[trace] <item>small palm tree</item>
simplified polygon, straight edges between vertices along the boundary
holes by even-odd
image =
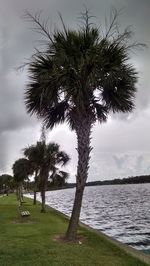
[[[32,164],[34,168],[36,173],[35,176],[36,182],[38,177],[39,179],[39,186],[41,193],[42,203],[42,207],[41,212],[45,212],[45,193],[47,186],[48,179],[51,172],[51,179],[53,175],[54,176],[55,176],[56,170],[59,165],[63,166],[67,164],[69,160],[69,156],[63,151],[61,151],[59,145],[55,143],[51,142],[47,144],[43,141],[39,141],[34,145],[30,146],[24,150],[24,154],[25,154]],[[37,181],[36,183],[36,188],[37,186]]]
[[[90,144],[91,138],[91,130],[96,121],[103,122],[107,122],[108,114],[120,112],[126,113],[132,111],[134,107],[134,98],[136,90],[135,86],[137,79],[136,71],[129,61],[129,54],[130,48],[136,46],[136,44],[130,44],[131,31],[127,29],[122,33],[119,33],[116,21],[117,15],[115,12],[109,28],[105,34],[89,21],[89,15],[87,11],[82,15],[84,21],[79,30],[73,30],[67,29],[62,21],[64,29],[60,31],[56,30],[52,35],[48,30],[44,23],[40,23],[39,18],[27,13],[27,17],[33,20],[41,31],[48,37],[47,48],[41,52],[37,51],[32,57],[28,65],[29,76],[30,78],[25,94],[25,102],[28,113],[35,114],[44,121],[46,127],[51,129],[56,125],[62,123],[67,122],[70,128],[76,132],[77,142],[78,162],[76,180],[76,191],[73,209],[69,225],[66,235],[67,240],[75,240],[76,236],[82,201],[83,194],[88,174],[90,156],[91,148]]]
[[[34,196],[33,203],[35,206],[36,202],[36,195],[37,189],[40,170],[40,151],[39,146],[38,146],[33,145],[29,146],[24,149],[24,152],[25,158],[26,156],[31,163],[33,167],[34,171]]]
[[[51,183],[50,182],[51,186],[57,187],[57,188],[65,186],[66,182],[69,177],[68,173],[64,171],[62,171],[58,169],[55,170],[57,171],[54,171],[50,177]]]
[[[28,179],[29,175],[32,175],[33,173],[33,169],[32,165],[29,160],[24,158],[19,158],[21,159],[16,160],[12,167],[14,176],[14,181],[16,185],[17,191],[17,197],[21,204],[23,200],[23,190],[22,192],[23,181]]]
[[[0,188],[1,190],[5,190],[5,191],[8,197],[9,191],[9,190],[13,190],[13,177],[10,175],[6,174],[2,174],[0,177]]]

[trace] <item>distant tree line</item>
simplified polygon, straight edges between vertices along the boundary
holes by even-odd
[[[99,181],[95,181],[87,182],[86,186],[90,186],[107,185],[131,184],[135,184],[150,183],[150,175],[141,175],[143,176],[138,176],[125,178],[121,179],[117,178],[118,179]],[[76,184],[74,183],[68,183],[67,180],[68,176],[66,172],[60,171],[60,174],[55,176],[55,178],[48,180],[47,185],[47,189],[45,190],[54,190],[59,189],[72,188],[76,186]],[[15,188],[16,187],[14,183],[13,178],[11,175],[4,174],[0,176],[0,193],[2,193],[13,192]],[[23,181],[23,186],[26,191],[33,191],[34,189],[35,182],[30,180],[25,180],[27,181]],[[38,185],[37,187],[37,191],[40,191],[40,189]],[[65,177],[64,175],[66,174],[67,176]],[[62,173],[62,177],[61,175]]]
[[[138,176],[125,178],[121,179],[117,178],[119,179],[108,180],[100,181],[95,181],[87,182],[86,186],[90,186],[107,185],[128,184],[137,184],[146,183],[150,183],[150,175],[141,175],[143,176]],[[70,188],[75,187],[76,184],[74,183],[66,183],[66,188]]]

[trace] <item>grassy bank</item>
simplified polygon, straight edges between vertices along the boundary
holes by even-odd
[[[17,210],[17,203],[14,195],[10,196],[0,197],[0,266],[14,265],[21,266],[27,265],[30,266],[72,266],[95,266],[93,265],[102,266],[142,266],[148,265],[128,255],[123,251],[102,237],[93,232],[91,232],[84,228],[80,228],[79,233],[84,236],[84,240],[82,244],[73,244],[61,243],[55,240],[56,235],[62,235],[66,230],[68,221],[61,215],[49,208],[46,214],[41,214],[39,205],[33,207],[31,199],[25,199],[26,203],[24,203],[24,209],[29,210],[31,214],[31,217],[25,221],[21,219]]]

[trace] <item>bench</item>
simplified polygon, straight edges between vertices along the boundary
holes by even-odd
[[[30,216],[30,212],[28,211],[22,211],[21,214],[22,217],[25,217]]]

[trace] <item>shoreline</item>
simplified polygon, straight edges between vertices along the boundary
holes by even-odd
[[[80,221],[79,224],[79,225],[81,228],[85,228],[87,230],[95,233],[106,240],[107,241],[108,241],[122,250],[128,255],[128,254],[132,256],[137,259],[139,259],[143,262],[148,263],[146,264],[150,265],[150,255],[147,254],[139,250],[137,250],[120,241],[113,238],[98,230],[93,228],[90,226]],[[70,218],[69,216],[56,209],[52,207],[47,204],[46,203],[46,207],[54,211],[65,218],[65,219],[69,220]],[[38,200],[36,201],[40,204],[42,203]],[[30,199],[32,199],[32,198],[25,196],[26,197]]]
[[[142,186],[136,185],[132,189],[132,185],[125,185],[128,187],[124,187],[121,185],[113,187],[114,186],[100,187],[86,187],[84,193],[81,215],[80,216],[80,221],[84,223],[97,230],[99,230],[112,238],[117,240],[130,246],[137,250],[144,252],[146,254],[150,255],[149,228],[149,208],[150,200],[149,196],[150,186],[143,184]],[[46,203],[52,207],[69,216],[70,216],[73,204],[73,200],[75,191],[76,190],[72,189],[67,190],[57,191],[46,191]],[[39,193],[36,199],[41,200]]]
[[[108,241],[114,245],[118,247],[124,251],[128,254],[134,257],[135,258],[139,259],[144,262],[150,265],[150,255],[146,254],[143,252],[135,249],[115,239],[108,236],[102,232],[93,228],[86,224],[82,222],[79,222],[79,226],[84,228],[88,230],[89,231],[93,232],[104,238],[104,239]],[[51,209],[55,211],[55,212],[59,214],[68,220],[70,219],[70,217],[56,209],[46,204],[46,207]],[[39,200],[38,202],[40,203]]]

